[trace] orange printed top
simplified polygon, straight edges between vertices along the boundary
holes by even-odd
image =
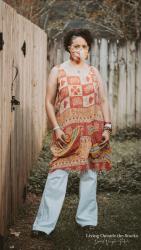
[[[66,61],[59,65],[58,76],[58,84],[56,100],[55,104],[56,116],[57,121],[64,133],[70,136],[73,141],[72,143],[68,144],[69,149],[69,153],[62,156],[56,156],[52,150],[53,157],[49,164],[49,173],[57,169],[61,169],[73,171],[83,171],[89,169],[94,169],[98,171],[106,170],[107,171],[112,168],[111,159],[111,147],[109,142],[106,147],[102,149],[97,157],[93,158],[90,153],[92,146],[98,144],[102,141],[102,136],[104,124],[104,120],[102,111],[101,106],[101,101],[100,88],[104,88],[103,83],[98,70],[93,66],[88,65],[88,71],[85,77],[78,74],[76,72],[72,73],[67,69],[68,61]],[[52,149],[56,146],[56,142],[54,132],[52,132],[50,147]],[[75,141],[74,137],[75,133],[73,133],[76,128],[79,128],[79,132],[80,131],[78,140]]]

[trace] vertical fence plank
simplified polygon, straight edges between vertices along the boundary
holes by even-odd
[[[136,55],[136,90],[135,88],[136,94],[135,92],[136,100],[136,127],[140,127],[141,125],[141,41],[138,41]]]
[[[10,192],[11,187],[9,182],[10,178],[10,128],[11,118],[10,111],[11,105],[10,107],[11,93],[12,71],[12,58],[8,55],[12,53],[12,45],[11,41],[12,35],[12,9],[5,5],[3,9],[2,10],[2,22],[4,41],[5,42],[3,52],[2,50],[3,56],[2,68],[3,74],[3,80],[1,84],[2,100],[2,128],[1,126],[2,132],[1,136],[2,150],[2,191],[1,189],[2,197],[2,202],[1,200],[2,206],[2,210],[3,210],[2,214],[3,216],[1,222],[2,220],[2,228],[0,228],[3,234],[4,232],[5,234],[5,229],[4,225],[5,223],[5,219],[7,222],[10,218],[11,201]],[[7,32],[7,27],[9,27],[9,32]],[[9,14],[9,19],[8,17]]]
[[[117,73],[118,75],[117,68],[117,47],[116,42],[111,42],[109,46],[109,54],[108,58],[109,62],[109,92],[108,90],[109,99],[111,114],[113,129],[113,133],[115,133],[117,126],[117,111],[118,95],[117,91],[118,87],[118,82],[117,77],[118,79]]]
[[[60,38],[59,42],[57,39],[57,45],[58,43],[57,50],[57,64],[60,64],[63,60],[63,54],[62,45],[62,41]]]
[[[108,84],[108,43],[106,39],[101,39],[100,48],[100,72],[103,79],[103,81],[105,85],[105,86],[107,90]]]
[[[100,51],[99,46],[98,39],[94,39],[94,41],[92,45],[91,52],[90,51],[91,55],[91,65],[95,66],[98,70],[99,68],[99,63],[100,65],[99,58],[100,58],[99,55]]]
[[[65,61],[69,59],[69,53],[67,51],[63,50],[63,60]]]
[[[64,61],[68,60],[70,55],[68,51],[66,51],[63,44],[63,40],[61,39],[62,48],[63,60]]]
[[[60,48],[58,48],[57,51],[57,60],[56,64],[60,64],[61,62],[62,53]]]
[[[127,41],[127,111],[126,109],[127,115],[127,125],[128,127],[132,127],[135,126],[135,45],[134,41]]]
[[[25,108],[25,82],[25,60],[22,48],[23,48],[24,42],[24,24],[23,22],[24,20],[22,16],[19,16],[19,39],[18,43],[19,47],[18,46],[19,52],[19,59],[18,63],[19,73],[19,81],[16,86],[16,96],[19,97],[20,102],[21,102],[20,108],[19,110],[16,106],[16,112],[15,110],[16,116],[16,124],[15,128],[17,135],[16,145],[17,151],[17,155],[19,155],[18,159],[17,157],[18,171],[18,175],[17,173],[18,179],[18,204],[24,203],[21,195],[23,190],[23,183],[25,176],[26,159],[25,158],[25,130],[24,132],[25,126],[25,116],[24,112]],[[24,169],[23,167],[24,165]]]
[[[31,91],[31,81],[32,69],[32,65],[33,43],[33,36],[32,27],[32,23],[29,23],[28,20],[24,20],[24,24],[26,47],[26,55],[24,59],[25,61],[26,77],[25,90],[25,106],[26,104],[25,110],[26,118],[25,116],[26,124],[26,145],[25,143],[26,151],[26,166],[25,181],[29,175],[30,170],[32,162],[32,158],[31,153],[32,149],[31,144],[32,139],[31,124],[32,123],[31,118],[31,96],[32,98]]]
[[[2,240],[2,235],[4,234],[3,230],[4,226],[4,212],[3,195],[3,191],[4,193],[3,187],[4,183],[3,172],[4,165],[3,164],[2,145],[2,124],[3,106],[3,94],[2,90],[3,86],[3,55],[4,45],[3,48],[3,50],[0,51],[0,82],[1,86],[0,97],[0,191],[0,220],[1,225],[0,228],[0,236]],[[2,2],[0,2],[0,32],[2,32],[3,34],[3,21]],[[3,35],[3,39],[5,39],[4,36],[4,34]]]
[[[41,118],[42,122],[42,140],[47,132],[47,117],[45,103],[46,90],[47,82],[47,49],[44,48],[47,48],[47,35],[44,33],[42,33],[42,42],[43,46],[42,48],[41,59],[43,64],[42,65],[43,70],[41,71],[42,73],[42,81],[41,79],[42,90],[41,95],[42,99],[41,97],[42,103],[42,120]]]
[[[15,129],[16,127],[16,112],[14,111],[12,112],[11,113],[11,140],[10,144],[11,154],[11,169],[10,173],[11,191],[10,190],[11,196],[11,223],[14,223],[16,211],[18,207],[17,201],[18,193],[17,184],[18,180],[17,176],[18,168],[17,159],[19,155],[17,155],[17,146],[16,148],[17,136],[18,136]],[[13,51],[11,55],[12,57],[12,73],[11,92],[11,99],[13,95],[14,96],[18,99],[17,95],[17,91],[16,87],[18,83],[18,77],[14,80],[16,73],[17,61],[19,56],[18,53],[18,49],[17,42],[19,38],[19,33],[17,28],[18,24],[18,21],[16,11],[14,11],[13,14],[13,18],[12,37],[12,45]],[[15,50],[15,54],[14,52]]]
[[[40,90],[39,71],[40,67],[38,63],[39,54],[39,39],[40,39],[37,31],[38,31],[37,27],[35,25],[34,30],[34,51],[34,65],[33,69],[32,88],[32,143],[33,153],[32,151],[33,161],[37,160],[36,159],[37,153],[40,146],[40,134],[37,133],[40,133],[40,114],[39,116],[40,108]]]
[[[118,59],[119,75],[119,79],[118,96],[118,101],[117,110],[118,108],[117,117],[117,123],[118,129],[121,129],[126,128],[126,106],[127,92],[126,79],[127,75],[126,66],[126,48],[125,44],[121,45],[119,43],[118,52]]]
[[[42,114],[43,116],[42,111],[42,103],[43,95],[44,89],[43,91],[42,76],[42,64],[39,64],[38,69],[38,79],[39,85],[38,84],[39,97],[39,103],[38,101],[39,107],[38,105],[39,119],[38,121],[39,125],[39,146],[38,153],[39,151],[39,150],[42,146]],[[41,34],[37,37],[39,38],[38,41],[38,45],[39,57],[39,61],[42,61],[42,46],[41,48],[40,43],[42,40],[42,36]],[[55,61],[56,59],[56,49],[55,51]],[[38,34],[39,32],[39,27],[38,29]]]

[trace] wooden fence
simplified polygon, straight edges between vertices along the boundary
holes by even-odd
[[[113,133],[115,133],[120,129],[125,129],[128,127],[141,127],[141,41],[136,42],[132,41],[123,42],[117,41],[112,41],[104,39],[94,39],[92,47],[87,62],[92,65],[93,65],[99,69],[103,79],[103,83],[106,84],[110,106],[111,114],[112,115]],[[59,38],[54,41],[48,41],[48,60],[51,66],[61,63],[69,58],[69,53],[64,50],[63,45],[63,40]]]
[[[15,10],[3,2],[0,2],[0,240],[2,240],[4,235],[7,233],[7,225],[13,224],[15,220],[16,212],[19,206],[24,202],[26,194],[26,184],[29,173],[33,163],[37,158],[42,146],[42,141],[46,132],[46,124],[45,99],[47,72],[47,37],[46,33],[23,17],[17,14]],[[19,102],[20,102],[20,105],[14,105]]]

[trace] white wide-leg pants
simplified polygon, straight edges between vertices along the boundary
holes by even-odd
[[[66,192],[67,185],[69,173],[69,171],[63,170],[55,170],[54,172],[48,173],[47,179],[44,190],[42,196],[40,204],[32,229],[42,231],[47,234],[49,234],[54,230],[62,208]],[[97,171],[89,169],[80,173],[79,194],[79,202],[75,218],[76,222],[83,227],[83,226],[87,225],[91,225],[96,226],[98,222],[98,209],[96,197],[97,183]]]

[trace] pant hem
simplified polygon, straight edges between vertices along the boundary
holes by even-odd
[[[32,229],[37,231],[41,231],[47,234],[48,235],[55,229],[53,229],[50,231],[46,230],[41,227],[37,226],[33,226]]]
[[[87,226],[97,226],[98,223],[93,223],[95,224],[91,223],[83,224],[79,224],[77,221],[76,223],[82,227]]]

